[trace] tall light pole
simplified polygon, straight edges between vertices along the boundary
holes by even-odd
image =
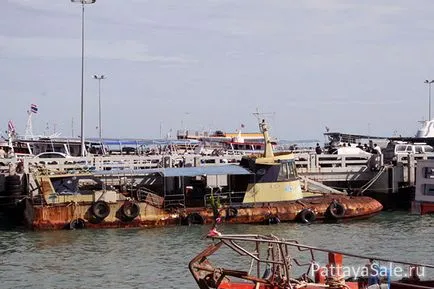
[[[425,80],[424,83],[428,84],[429,90],[428,88],[429,92],[429,108],[428,121],[432,120],[431,119],[431,84],[434,83],[434,80],[428,81],[430,80]]]
[[[93,78],[97,80],[98,80],[98,94],[99,112],[99,122],[98,126],[99,130],[99,138],[101,142],[102,140],[102,129],[101,112],[101,80],[105,79],[105,76],[103,75],[94,75]]]
[[[82,7],[81,32],[81,127],[80,131],[81,145],[81,156],[85,156],[85,152],[84,131],[84,40],[85,24],[84,20],[85,4],[92,4],[96,2],[96,0],[71,0],[71,2],[76,3],[80,3]]]

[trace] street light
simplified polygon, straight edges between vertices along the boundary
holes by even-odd
[[[99,109],[99,125],[98,123],[99,131],[99,138],[101,142],[102,140],[102,130],[101,113],[101,80],[105,79],[105,76],[103,75],[94,75],[93,78],[97,80],[98,80],[98,91]]]
[[[84,131],[84,33],[85,29],[84,28],[85,24],[84,19],[85,4],[92,4],[96,2],[96,0],[71,0],[71,2],[76,3],[80,3],[82,6],[81,32],[81,131],[80,135],[81,141],[81,156],[85,156],[85,152]]]
[[[424,83],[428,84],[429,90],[429,110],[428,121],[432,120],[431,119],[431,84],[434,83],[434,80],[428,81],[430,80],[425,80]]]

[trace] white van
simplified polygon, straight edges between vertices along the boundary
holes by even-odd
[[[425,144],[415,143],[413,144],[397,144],[394,149],[395,154],[410,154],[408,153],[417,154],[421,154],[431,152],[433,152],[434,150],[432,146]]]
[[[384,158],[385,161],[396,160],[396,156],[400,155],[417,154],[433,153],[434,152],[434,148],[431,146],[424,143],[416,143],[394,142],[389,142],[385,149],[383,150]]]

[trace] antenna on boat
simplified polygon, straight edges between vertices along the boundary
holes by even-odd
[[[258,107],[257,109],[256,107],[256,112],[253,113],[253,114],[257,119],[258,123],[261,123],[262,120],[267,117],[274,119],[275,113],[276,112],[260,112]]]
[[[275,115],[275,112],[259,112],[259,108],[256,108],[256,112],[252,114],[256,117],[259,124],[259,128],[262,133],[263,133],[264,139],[265,144],[264,157],[274,157],[274,155],[272,147],[272,143],[269,134],[269,127],[267,123],[265,117],[270,115],[273,119]]]

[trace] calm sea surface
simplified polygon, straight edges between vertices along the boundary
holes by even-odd
[[[188,270],[188,263],[191,258],[207,245],[210,241],[202,238],[210,228],[206,226],[192,226],[190,227],[174,227],[159,229],[115,229],[37,232],[21,231],[0,231],[0,288],[106,288],[193,289],[197,287]],[[304,225],[288,223],[271,226],[249,225],[223,225],[219,229],[225,233],[274,234],[281,237],[295,239],[316,246],[377,256],[429,263],[434,263],[434,216],[416,216],[394,212],[385,212],[368,220],[339,224],[320,224]]]

